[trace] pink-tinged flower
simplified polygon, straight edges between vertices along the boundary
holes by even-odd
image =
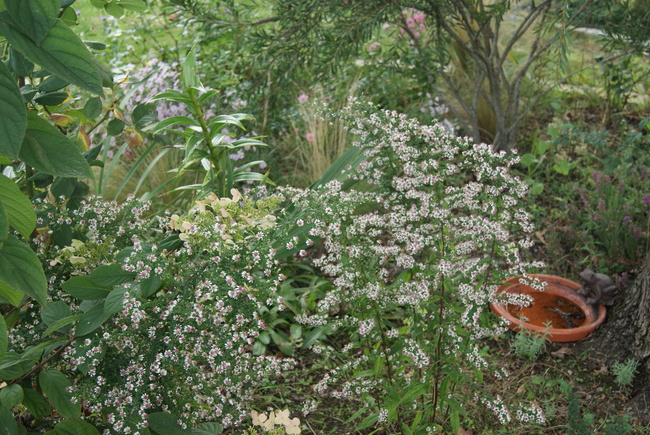
[[[392,26],[390,25],[392,24],[386,23],[382,25],[382,29],[386,30],[390,28]]]
[[[370,44],[368,48],[369,52],[373,52],[377,50],[381,45],[379,42],[374,42]]]
[[[309,100],[309,96],[303,93],[298,97],[298,101],[301,105],[302,104]]]
[[[413,15],[413,20],[420,24],[424,22],[425,18],[425,14],[424,13],[421,13]]]
[[[305,137],[308,142],[313,142],[315,139],[315,135],[312,133],[307,133]]]

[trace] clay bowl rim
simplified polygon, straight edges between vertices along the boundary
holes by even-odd
[[[576,291],[581,288],[581,285],[573,281],[558,276],[539,274],[531,274],[528,276],[537,278],[548,283],[545,291],[565,298],[576,304],[585,313],[586,319],[582,326],[570,329],[552,328],[547,329],[544,327],[524,322],[511,315],[502,303],[490,303],[491,310],[496,314],[508,320],[510,329],[516,330],[520,327],[533,331],[540,332],[546,331],[550,340],[556,342],[567,342],[578,341],[586,337],[605,321],[606,315],[606,306],[598,305],[598,310],[587,303]],[[503,283],[512,285],[502,285],[496,292],[521,290],[516,293],[531,293],[539,291],[519,282],[520,277],[511,277]]]

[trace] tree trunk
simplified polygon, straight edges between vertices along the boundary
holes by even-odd
[[[633,397],[626,405],[626,412],[646,424],[650,423],[650,254],[646,259],[641,271],[631,287],[619,294],[613,307],[609,308],[607,321],[599,328],[593,336],[578,345],[577,348],[591,351],[593,356],[601,358],[610,369],[615,361],[624,362],[631,358],[635,359],[639,362],[637,375],[633,384]]]

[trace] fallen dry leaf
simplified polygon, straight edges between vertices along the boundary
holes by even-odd
[[[574,351],[570,348],[567,347],[563,347],[558,350],[550,353],[555,358],[559,359],[564,360],[567,355],[572,355]]]

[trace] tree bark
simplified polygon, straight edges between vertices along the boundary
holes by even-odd
[[[580,349],[589,350],[593,356],[603,360],[610,369],[615,361],[624,362],[631,358],[635,359],[639,362],[637,375],[633,384],[633,398],[626,404],[625,411],[645,424],[650,423],[650,255],[648,255],[640,272],[632,286],[619,294],[615,303],[608,311],[607,321],[588,339],[576,346]]]

